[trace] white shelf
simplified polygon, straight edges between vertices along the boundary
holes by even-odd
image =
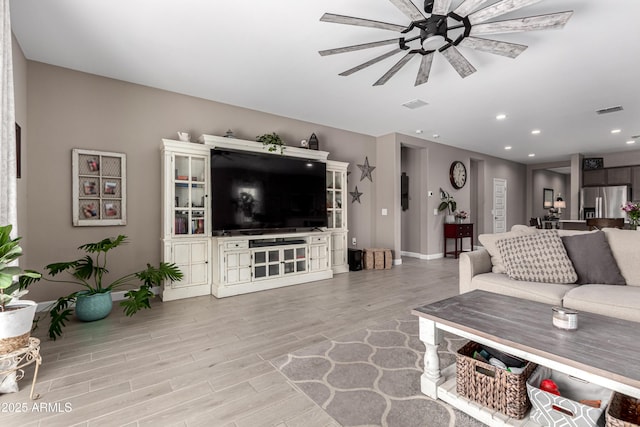
[[[449,404],[455,408],[484,423],[492,427],[502,427],[506,426],[515,427],[541,427],[540,425],[530,420],[528,414],[521,420],[511,418],[504,414],[481,405],[457,394],[456,389],[456,363],[440,371],[445,380],[437,389],[438,400],[439,399]]]

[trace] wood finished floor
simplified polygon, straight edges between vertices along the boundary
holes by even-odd
[[[301,392],[294,388],[268,361],[273,358],[330,338],[334,338],[376,323],[408,314],[413,307],[458,294],[458,262],[452,258],[428,261],[405,258],[403,264],[390,270],[370,270],[336,275],[333,279],[222,299],[209,296],[164,303],[157,300],[150,309],[127,319],[116,306],[108,318],[98,322],[85,324],[74,321],[66,328],[63,338],[55,342],[46,340],[44,329],[36,333],[42,340],[41,352],[43,359],[35,392],[42,394],[40,400],[30,401],[28,396],[34,368],[28,366],[26,377],[20,381],[20,392],[0,396],[0,426],[190,426],[252,427],[267,426],[290,427],[339,426],[338,424]],[[26,413],[15,412],[26,408]]]

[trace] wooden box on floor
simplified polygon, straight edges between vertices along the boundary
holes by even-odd
[[[391,251],[390,249],[378,248],[365,248],[364,251],[363,262],[364,260],[364,269],[390,269],[393,263]]]

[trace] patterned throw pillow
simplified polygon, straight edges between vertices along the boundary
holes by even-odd
[[[507,274],[511,279],[536,282],[565,284],[575,283],[577,279],[577,274],[568,256],[561,239],[555,229],[543,232],[500,240],[496,243],[504,263]]]

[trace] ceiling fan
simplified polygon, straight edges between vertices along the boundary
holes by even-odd
[[[403,51],[408,52],[376,82],[373,86],[383,85],[415,56],[421,55],[421,61],[414,86],[420,85],[428,81],[435,52],[440,52],[463,79],[476,71],[472,64],[456,48],[460,46],[507,57],[515,58],[525,50],[528,46],[478,37],[482,35],[562,28],[574,12],[569,11],[490,22],[486,22],[492,19],[540,1],[541,0],[501,0],[480,9],[478,9],[490,0],[465,0],[452,11],[449,11],[453,0],[424,0],[424,15],[411,0],[388,0],[411,20],[410,25],[401,25],[354,17],[325,13],[320,21],[343,24],[400,32],[401,36],[396,38],[320,51],[320,55],[325,56],[396,44],[394,49],[339,74],[343,76],[348,76]]]

